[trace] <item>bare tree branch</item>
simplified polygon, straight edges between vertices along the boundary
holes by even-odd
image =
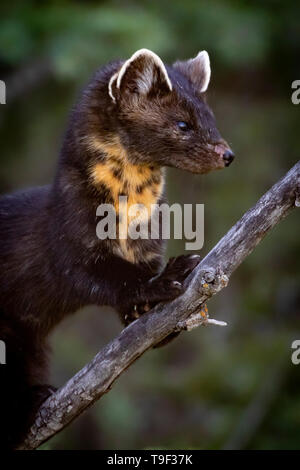
[[[113,340],[98,353],[93,360],[43,403],[38,412],[34,423],[28,435],[20,449],[35,449],[62,429],[109,390],[116,379],[138,358],[147,350],[161,341],[170,334],[179,329],[178,325],[184,325],[188,317],[198,311],[201,305],[213,295],[227,285],[228,279],[232,273],[271,229],[295,207],[300,205],[300,161],[278,182],[238,221],[201,262],[187,280],[188,287],[184,295],[169,303],[160,304],[124,329],[118,337]]]

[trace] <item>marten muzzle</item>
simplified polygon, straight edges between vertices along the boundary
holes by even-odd
[[[225,141],[222,141],[213,147],[214,152],[219,156],[219,161],[223,163],[223,167],[227,167],[231,164],[235,157],[235,156],[233,152]]]
[[[223,159],[225,163],[225,167],[227,167],[231,164],[235,157],[234,153],[229,149],[225,151],[223,155]]]

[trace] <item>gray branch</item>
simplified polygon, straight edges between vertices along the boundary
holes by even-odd
[[[81,370],[61,388],[44,402],[38,412],[34,423],[20,449],[34,449],[60,431],[104,394],[108,392],[115,381],[128,367],[146,351],[154,346],[170,334],[178,330],[178,325],[182,325],[188,317],[198,311],[203,303],[220,290],[227,285],[228,279],[233,272],[273,227],[281,220],[296,206],[300,206],[300,161],[260,199],[228,232],[200,263],[187,280],[187,290],[182,296],[171,302],[160,304],[151,311],[145,314],[131,324],[97,354],[94,359]]]

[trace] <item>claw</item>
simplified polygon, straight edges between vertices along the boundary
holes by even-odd
[[[131,314],[134,319],[136,319],[140,317],[140,314],[139,314],[137,305],[135,304],[133,308],[133,310]]]

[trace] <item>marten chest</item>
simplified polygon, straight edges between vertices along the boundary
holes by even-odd
[[[101,163],[97,163],[92,170],[92,175],[93,181],[98,189],[104,196],[105,202],[113,205],[116,215],[116,245],[118,254],[131,262],[135,263],[143,261],[148,262],[158,254],[149,250],[149,244],[143,243],[139,239],[133,240],[130,235],[130,225],[134,224],[143,226],[143,229],[147,228],[150,237],[151,228],[149,223],[154,209],[162,194],[164,182],[163,174],[161,169],[156,167],[145,165],[134,165],[123,159],[111,158],[106,161]],[[147,244],[148,250],[144,249]]]

